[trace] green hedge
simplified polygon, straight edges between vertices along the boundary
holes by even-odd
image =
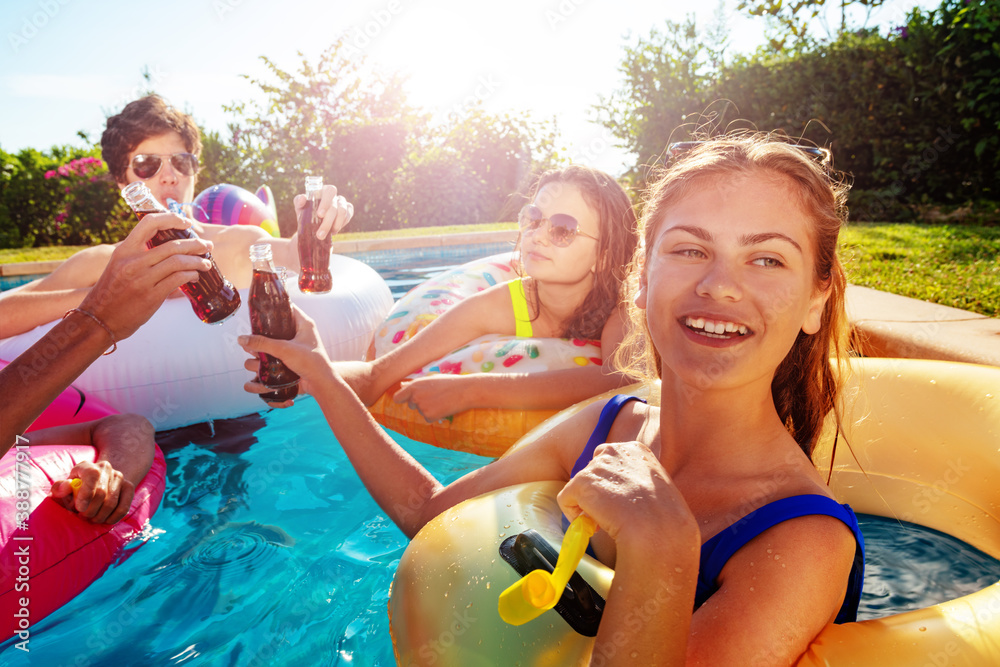
[[[67,147],[54,147],[48,154],[27,148],[15,155],[0,150],[0,247],[21,247],[53,245],[86,245],[117,240],[131,226],[131,214],[121,201],[118,191],[97,151]]]
[[[871,30],[844,33],[831,42],[811,42],[775,52],[769,49],[723,61],[711,43],[706,43],[690,21],[654,31],[628,50],[621,66],[625,87],[599,106],[599,117],[638,157],[633,173],[641,180],[650,165],[660,161],[668,142],[688,139],[698,133],[719,132],[736,126],[778,131],[832,148],[836,167],[853,176],[852,217],[863,220],[908,219],[931,204],[952,205],[1000,200],[1000,46],[1000,4],[994,0],[945,0],[936,10],[911,12],[906,23],[883,36]]]

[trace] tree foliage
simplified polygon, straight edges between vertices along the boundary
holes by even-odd
[[[710,67],[693,25],[669,25],[666,34],[656,30],[627,52],[621,67],[626,85],[600,107],[601,121],[636,154],[634,173],[639,178],[670,142],[734,128],[734,124],[762,130],[774,130],[833,149],[836,167],[853,176],[852,216],[871,219],[905,217],[917,205],[997,198],[996,184],[1000,178],[1000,51],[996,36],[1000,30],[1000,4],[984,1],[946,0],[934,11],[913,10],[905,23],[884,36],[873,30],[848,31],[831,42],[778,51],[762,48],[755,53],[731,58],[716,68]]]
[[[761,16],[769,18],[777,28],[777,32],[769,40],[772,49],[780,50],[786,46],[798,46],[810,41],[809,26],[822,16],[823,12],[828,6],[826,0],[740,0],[736,10],[745,11],[752,16]],[[863,8],[869,12],[883,4],[885,0],[839,0],[839,3],[829,3],[840,7],[840,25],[836,35],[842,35],[847,32],[847,13],[851,7]]]
[[[215,136],[212,148],[229,167],[220,167],[215,173],[251,190],[261,183],[269,183],[279,204],[279,223],[286,234],[293,228],[291,196],[302,191],[302,177],[308,173],[321,175],[355,204],[354,230],[367,230],[433,224],[466,224],[496,220],[508,195],[525,185],[530,175],[554,160],[553,132],[547,125],[512,115],[491,115],[476,107],[454,114],[441,125],[434,125],[430,115],[408,104],[401,79],[372,71],[340,40],[325,52],[315,66],[304,59],[296,73],[285,72],[264,58],[272,79],[255,81],[268,100],[261,104],[237,104],[229,108],[237,120],[230,124],[230,147],[223,147]]]
[[[303,189],[304,175],[320,175],[356,205],[352,229],[359,231],[407,226],[491,222],[512,214],[507,203],[512,193],[525,190],[535,174],[558,163],[553,123],[538,122],[523,114],[489,114],[476,105],[454,113],[442,122],[433,122],[430,114],[409,105],[400,78],[372,71],[363,60],[351,58],[343,40],[334,43],[314,64],[303,58],[295,71],[286,71],[264,57],[267,75],[253,82],[263,93],[261,102],[237,102],[227,108],[233,118],[225,132],[204,132],[198,188],[229,182],[253,192],[262,184],[269,185],[275,197],[281,231],[289,236],[295,228],[292,198]],[[53,148],[48,154],[29,149],[15,156],[0,151],[0,247],[116,240],[123,237],[132,222],[103,166],[93,172],[99,147],[87,149]]]

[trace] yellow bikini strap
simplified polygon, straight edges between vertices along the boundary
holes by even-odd
[[[516,279],[508,283],[512,301],[516,328],[514,333],[518,337],[532,337],[533,333],[527,301],[522,279]]]

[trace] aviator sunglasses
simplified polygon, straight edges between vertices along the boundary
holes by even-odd
[[[546,219],[539,206],[528,204],[523,207],[519,214],[519,223],[522,233],[534,232],[540,229],[543,223],[548,221],[548,238],[550,243],[557,247],[568,247],[577,235],[597,240],[597,237],[585,233],[579,230],[578,220],[567,214],[555,214]]]
[[[166,155],[154,154],[136,154],[131,161],[131,168],[137,177],[144,180],[151,178],[159,172],[162,166],[164,158],[169,158],[173,169],[186,176],[194,175],[198,170],[198,157],[192,153],[183,152]]]

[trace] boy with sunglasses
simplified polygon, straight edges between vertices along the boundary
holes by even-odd
[[[166,206],[168,198],[180,202],[191,202],[194,198],[201,146],[199,129],[191,117],[171,106],[159,95],[150,95],[129,103],[118,115],[110,117],[102,137],[102,155],[119,189],[137,180],[144,181],[158,200]],[[78,306],[108,264],[115,245],[101,244],[76,253],[48,276],[0,295],[0,338],[16,335],[61,317],[65,312]],[[213,243],[212,255],[223,274],[237,289],[248,288],[253,273],[249,258],[249,246],[265,240],[271,244],[275,263],[295,272],[299,270],[297,238],[275,239],[258,227],[250,225],[230,226],[192,222],[191,228],[201,238]],[[330,184],[324,187],[318,210],[322,223],[316,235],[321,238],[344,227],[353,215],[353,206]],[[297,196],[295,202],[297,211],[304,202],[304,196]]]

